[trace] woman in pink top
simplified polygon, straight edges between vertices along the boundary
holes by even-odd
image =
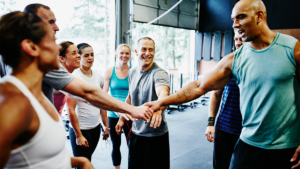
[[[80,67],[80,55],[79,55],[77,47],[75,46],[73,42],[68,41],[64,41],[59,44],[61,47],[59,55],[59,61],[68,72],[71,73],[76,69]],[[63,94],[61,92],[57,91],[54,90],[53,94],[54,104],[55,107],[61,116],[62,112],[62,111],[67,100],[67,97]]]

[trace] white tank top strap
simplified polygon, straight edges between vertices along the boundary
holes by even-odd
[[[0,81],[5,82],[9,82],[16,86],[25,96],[29,99],[32,106],[36,112],[39,118],[40,122],[39,128],[37,132],[29,142],[18,148],[14,150],[12,150],[9,158],[6,164],[5,169],[16,169],[14,168],[23,169],[49,169],[53,168],[64,169],[71,169],[71,164],[70,157],[67,150],[65,146],[65,132],[63,123],[60,117],[58,123],[48,114],[44,108],[38,101],[24,84],[17,78],[13,76],[7,76],[0,80]]]
[[[17,149],[16,149],[11,152],[17,152],[21,151],[26,148],[29,147],[37,142],[42,135],[44,130],[46,120],[45,122],[43,115],[41,115],[41,111],[38,111],[44,109],[37,100],[32,94],[26,86],[17,78],[11,75],[8,75],[4,77],[3,80],[11,83],[17,87],[29,100],[32,106],[35,110],[38,116],[40,121],[40,125],[38,130],[34,137],[31,140],[29,144],[26,144]]]

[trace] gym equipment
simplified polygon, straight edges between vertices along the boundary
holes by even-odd
[[[169,105],[166,110],[167,114],[170,114],[171,111],[176,110],[180,111],[181,112],[188,107],[190,107],[190,105],[182,104],[178,104],[176,105]],[[170,92],[171,90],[170,94],[173,94],[173,90],[174,92],[173,88],[174,76],[173,74],[170,74],[170,79],[171,87]],[[181,74],[180,77],[180,89],[182,88],[183,82],[183,74]]]

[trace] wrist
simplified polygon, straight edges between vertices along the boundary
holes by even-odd
[[[106,130],[110,130],[110,128],[106,126],[103,126],[104,132]]]
[[[77,134],[75,133],[76,138],[78,139],[82,137],[84,136],[81,134]]]
[[[215,118],[213,117],[209,117],[208,120],[208,122],[207,126],[214,126],[215,122]]]

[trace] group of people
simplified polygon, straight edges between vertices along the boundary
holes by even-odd
[[[29,4],[23,12],[10,12],[0,18],[0,52],[4,65],[0,64],[1,76],[7,74],[0,81],[0,168],[70,168],[75,167],[87,169],[92,168],[91,157],[99,141],[101,131],[103,127],[103,139],[111,137],[113,145],[112,160],[115,168],[120,168],[121,160],[120,146],[121,133],[125,132],[129,152],[128,169],[170,169],[170,152],[168,127],[164,111],[168,105],[189,102],[210,91],[215,90],[212,95],[206,134],[208,141],[214,142],[214,168],[247,169],[271,169],[300,168],[300,67],[300,42],[293,37],[271,31],[267,24],[267,14],[265,6],[261,0],[241,0],[233,7],[232,14],[236,51],[224,57],[212,72],[200,79],[190,83],[177,92],[169,96],[169,74],[154,62],[155,52],[155,41],[149,37],[142,37],[137,41],[133,56],[138,59],[138,67],[130,68],[127,63],[132,55],[129,45],[119,45],[116,51],[116,65],[106,70],[104,77],[92,68],[94,60],[93,47],[86,43],[76,44],[69,41],[62,42],[58,46],[55,42],[55,32],[59,31],[54,14],[49,7],[41,4]],[[59,116],[65,103],[67,104],[70,118],[70,139],[74,157],[70,157],[65,146],[65,135],[64,126]],[[215,120],[222,98],[222,104],[216,125]],[[11,75],[7,73],[7,67],[11,68]],[[110,91],[111,96],[106,92]]]

